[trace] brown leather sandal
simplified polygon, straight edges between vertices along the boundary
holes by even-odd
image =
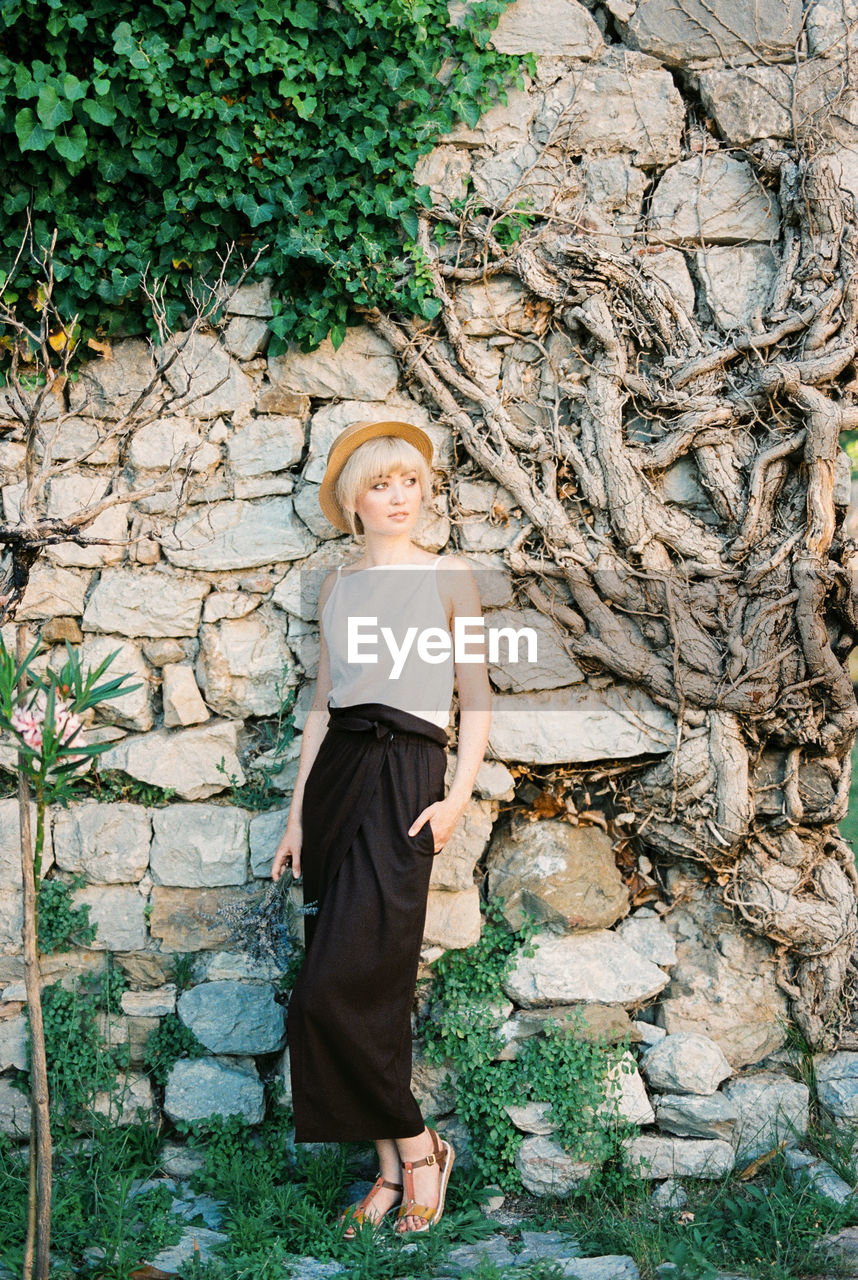
[[[427,1157],[414,1161],[402,1161],[405,1185],[405,1196],[397,1214],[397,1235],[407,1235],[421,1233],[429,1230],[431,1224],[439,1222],[443,1214],[446,1190],[455,1154],[454,1148],[450,1142],[439,1138],[438,1133],[429,1127],[428,1132],[432,1136],[433,1150]],[[438,1203],[434,1208],[417,1203],[414,1197],[413,1169],[430,1165],[439,1164],[440,1176]],[[398,1225],[407,1217],[414,1217],[420,1219],[421,1225],[411,1228]]]
[[[338,1224],[344,1227],[343,1238],[349,1240],[355,1238],[357,1229],[370,1222],[376,1231],[382,1224],[384,1217],[394,1209],[400,1208],[396,1202],[377,1218],[372,1217],[365,1211],[381,1188],[402,1192],[403,1188],[402,1184],[394,1184],[385,1180],[382,1173],[379,1173],[370,1191],[359,1201],[349,1206],[338,1220]]]

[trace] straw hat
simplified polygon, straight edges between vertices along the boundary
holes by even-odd
[[[428,435],[420,428],[410,423],[401,421],[386,421],[378,422],[360,421],[348,427],[337,436],[329,451],[326,471],[320,487],[319,502],[322,512],[331,524],[345,532],[349,532],[349,525],[335,495],[335,489],[338,478],[347,460],[356,448],[370,439],[385,436],[399,437],[411,444],[422,454],[431,467],[433,459],[433,445]]]

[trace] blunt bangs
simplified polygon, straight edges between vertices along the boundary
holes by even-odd
[[[377,481],[391,472],[413,470],[417,472],[423,502],[432,493],[432,478],[430,468],[423,455],[409,442],[399,437],[381,436],[366,441],[355,449],[344,465],[335,485],[335,497],[354,535],[362,533],[362,524],[354,509],[355,502]]]

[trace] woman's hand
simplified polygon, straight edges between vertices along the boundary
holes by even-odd
[[[302,832],[300,824],[289,822],[285,832],[278,845],[276,850],[271,872],[271,880],[278,881],[282,875],[287,865],[291,864],[293,880],[301,876],[301,858]]]
[[[436,802],[424,809],[409,829],[408,834],[413,837],[421,830],[425,823],[429,821],[434,840],[434,852],[439,852],[450,839],[465,809],[448,797],[441,801]]]

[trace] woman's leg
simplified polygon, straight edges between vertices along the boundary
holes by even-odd
[[[429,1208],[437,1207],[439,1199],[441,1173],[439,1164],[435,1162],[413,1170],[414,1199],[416,1203]],[[431,1136],[425,1127],[423,1133],[415,1137],[404,1139],[397,1139],[395,1144],[400,1162],[420,1160],[433,1152],[434,1148]],[[422,1221],[412,1215],[407,1215],[398,1223],[398,1229],[404,1232],[418,1230]]]
[[[356,1226],[362,1222],[378,1223],[393,1208],[400,1204],[403,1194],[403,1176],[396,1143],[393,1139],[382,1139],[375,1142],[378,1155],[381,1185],[378,1178],[368,1194],[360,1201],[350,1207],[339,1221],[345,1226],[345,1239],[353,1239],[356,1233]],[[357,1215],[355,1220],[349,1215]]]

